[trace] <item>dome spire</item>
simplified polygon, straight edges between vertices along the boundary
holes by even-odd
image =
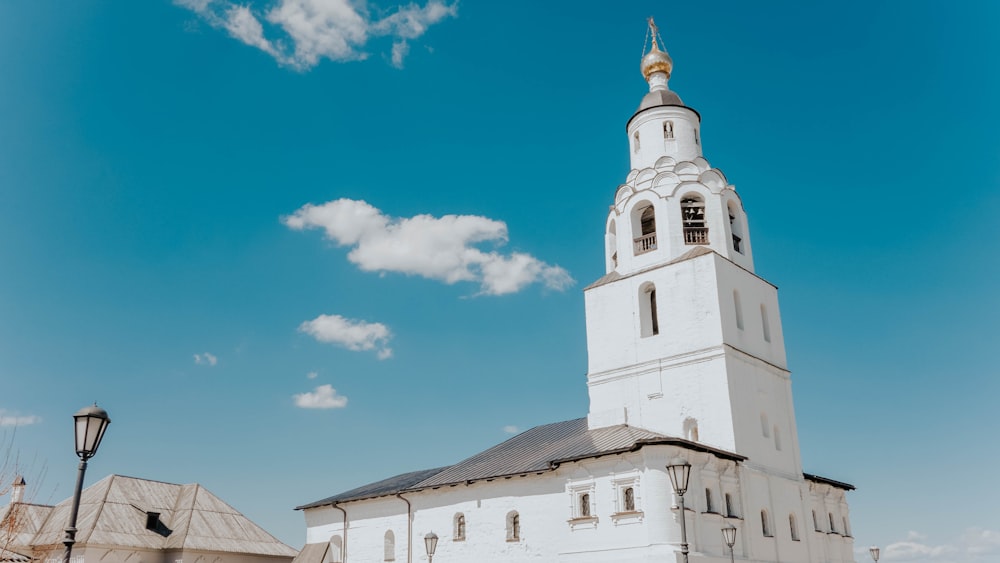
[[[651,47],[647,54],[644,46],[644,55],[641,62],[641,72],[649,84],[651,91],[668,89],[667,84],[672,68],[672,61],[668,54],[660,49],[659,44],[663,40],[652,16],[647,19],[648,25],[647,37],[651,36]]]

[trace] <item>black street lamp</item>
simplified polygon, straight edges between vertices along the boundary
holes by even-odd
[[[76,452],[80,459],[76,486],[73,498],[69,523],[64,540],[65,550],[62,563],[69,563],[73,546],[75,541],[77,519],[87,462],[95,455],[107,428],[111,421],[106,411],[95,405],[83,408],[74,415]]]
[[[431,563],[436,550],[436,546],[438,542],[438,536],[432,532],[430,532],[424,537],[425,543],[425,547],[428,558],[429,563]]]
[[[724,541],[730,549],[731,557],[731,563],[734,563],[734,547],[736,539],[737,528],[731,524],[729,524],[721,529]]]
[[[666,468],[671,481],[672,486],[679,498],[680,517],[682,542],[681,549],[684,563],[688,563],[688,554],[689,550],[686,533],[686,517],[684,501],[684,495],[687,489],[691,466],[687,461],[681,458],[676,458]]]
[[[880,553],[880,548],[876,546],[869,547],[869,551],[873,560],[877,563],[879,559]]]

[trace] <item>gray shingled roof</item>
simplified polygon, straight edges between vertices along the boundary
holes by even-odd
[[[566,462],[635,450],[644,445],[671,444],[700,451],[710,452],[722,458],[742,461],[745,457],[685,440],[666,436],[631,426],[621,425],[590,430],[586,417],[535,427],[452,466],[408,473],[389,478],[330,497],[297,507],[296,510],[390,495],[410,491],[508,476],[551,471]]]
[[[83,490],[79,512],[77,542],[82,545],[91,544],[108,545],[156,550],[190,550],[293,557],[298,551],[281,542],[207,490],[197,484],[181,485],[115,475],[110,475]],[[57,545],[61,543],[69,513],[71,498],[47,508],[46,518],[29,541],[20,541],[19,545],[42,546]],[[154,530],[146,529],[147,512],[159,513],[160,525]]]

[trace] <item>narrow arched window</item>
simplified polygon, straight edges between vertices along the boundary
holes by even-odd
[[[625,512],[635,512],[635,502],[634,487],[625,487],[623,494],[623,503]]]
[[[835,524],[834,517],[832,513],[829,513],[828,516],[829,516],[829,520],[830,532],[832,533],[836,533],[836,529]]]
[[[335,535],[331,537],[328,555],[330,556],[326,559],[332,563],[342,563],[343,559],[343,541],[341,535]]]
[[[591,511],[590,500],[591,498],[589,493],[584,493],[579,496],[579,511],[580,517],[587,517],[591,516]]]
[[[765,342],[771,342],[771,337],[769,321],[767,311],[765,305],[761,304],[760,308],[762,327],[763,335]]]
[[[506,523],[507,541],[520,541],[520,522],[519,515],[516,511],[512,511],[507,514]]]
[[[782,449],[782,445],[780,435],[780,430],[776,424],[773,428],[774,441],[776,450],[781,451]]]
[[[796,519],[794,514],[789,514],[789,523],[791,538],[794,541],[799,541],[799,537],[797,523]]]
[[[712,493],[711,489],[707,488],[706,487],[705,492],[706,512],[712,513],[715,512],[715,509],[713,501]]]
[[[738,291],[734,289],[733,294],[733,298],[735,311],[736,321],[736,325],[739,330],[744,330],[744,323],[742,307],[740,295]]]
[[[657,313],[656,292],[653,288],[649,293],[651,321],[651,330],[653,335],[658,335],[658,317]]]
[[[652,205],[648,205],[636,211],[637,215],[633,215],[633,228],[638,230],[639,236],[634,238],[634,254],[637,255],[656,250],[657,246],[656,224],[655,211]],[[638,224],[634,221],[638,217]]]
[[[665,140],[669,140],[674,139],[674,125],[672,121],[664,121],[663,126],[663,135]]]
[[[656,294],[656,290],[653,284],[648,283],[641,286],[639,296],[640,330],[640,336],[646,337],[659,334],[658,313]]]
[[[821,529],[818,520],[817,514],[815,510],[813,510],[812,513],[812,517],[814,524],[814,530],[820,533]]]
[[[655,210],[651,204],[644,209],[640,217],[641,234],[644,235],[655,233],[656,229],[655,214]]]
[[[458,512],[454,517],[454,533],[453,535],[454,541],[462,541],[466,539],[466,522],[464,514]]]
[[[726,513],[726,517],[737,517],[737,514],[735,510],[735,507],[731,493],[725,493],[724,497]]]
[[[633,151],[634,153],[638,153],[640,149],[640,140],[639,133],[637,130],[633,135]]]
[[[690,245],[702,245],[709,244],[708,230],[705,212],[705,204],[701,197],[695,194],[690,194],[683,197],[681,201],[681,206],[683,230],[685,244]]]
[[[770,428],[768,420],[766,413],[760,413],[760,421],[761,425],[762,433],[764,437],[769,438],[770,436]]]
[[[762,532],[765,537],[772,537],[773,535],[771,531],[770,526],[767,510],[762,510],[761,514]]]
[[[394,533],[390,530],[386,530],[384,537],[384,561],[395,561],[395,546]]]
[[[743,230],[739,218],[739,213],[732,201],[730,201],[727,206],[733,247],[734,251],[743,254]]]

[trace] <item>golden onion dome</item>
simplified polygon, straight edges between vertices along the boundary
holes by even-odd
[[[672,60],[666,52],[660,50],[654,40],[651,51],[642,58],[641,65],[641,71],[647,82],[652,74],[658,72],[664,72],[669,79],[672,68]]]

